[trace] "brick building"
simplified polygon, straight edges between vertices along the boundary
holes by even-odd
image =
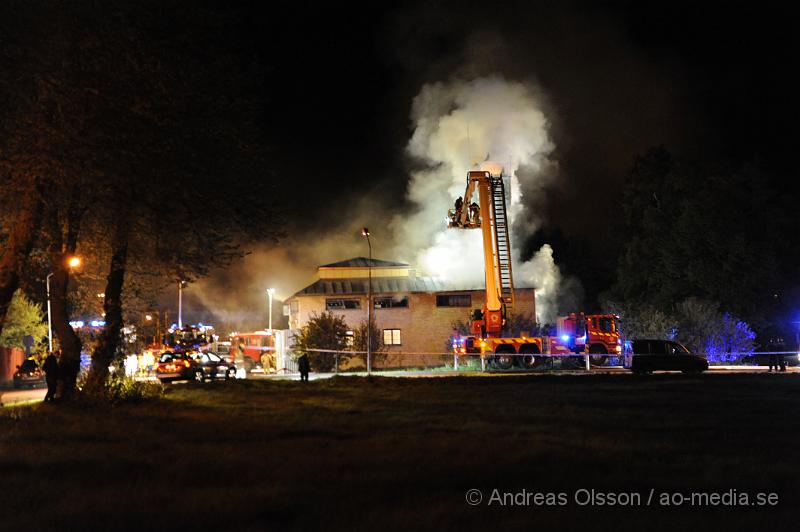
[[[485,289],[463,290],[450,290],[435,278],[420,276],[407,264],[382,260],[359,257],[318,267],[318,279],[289,298],[286,303],[289,308],[289,329],[302,328],[314,313],[318,314],[327,310],[336,315],[342,315],[349,326],[354,328],[367,320],[368,307],[367,300],[370,265],[372,274],[372,293],[376,328],[382,331],[384,342],[390,354],[409,353],[442,353],[446,351],[448,339],[452,332],[452,323],[458,320],[467,321],[471,309],[482,307],[485,297]],[[533,288],[519,288],[515,290],[516,300],[514,312],[535,314],[535,296]]]

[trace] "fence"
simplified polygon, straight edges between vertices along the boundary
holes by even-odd
[[[629,367],[625,355],[587,355],[583,354],[565,355],[505,353],[493,356],[489,354],[484,359],[478,354],[462,354],[457,356],[452,353],[418,352],[395,352],[372,352],[371,367],[373,372],[410,371],[446,371],[471,372],[499,370],[550,371],[570,371]],[[366,371],[366,351],[308,349],[312,371],[337,373],[360,372]],[[771,354],[777,359],[782,359],[789,366],[800,366],[800,354],[796,351],[782,352],[760,352],[726,353],[724,358],[702,355],[706,357],[711,367],[720,366],[728,367],[737,366],[742,368],[768,366]],[[290,351],[282,355],[293,362],[298,354]]]

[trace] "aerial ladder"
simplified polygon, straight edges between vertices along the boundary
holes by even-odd
[[[514,306],[513,274],[505,189],[502,171],[497,176],[486,170],[468,171],[465,194],[455,202],[455,208],[448,211],[448,227],[459,229],[481,229],[483,243],[486,298],[482,308],[473,310],[470,323],[470,336],[456,339],[453,347],[456,355],[480,353],[482,362],[499,369],[509,369],[515,365],[523,369],[538,366],[543,362],[542,354],[568,356],[585,353],[587,368],[590,360],[588,354],[593,354],[592,363],[603,363],[609,354],[614,355],[621,352],[618,316],[607,314],[588,315],[576,313],[557,318],[556,336],[504,337],[509,312]]]
[[[461,203],[457,200],[455,209],[449,212],[450,227],[473,229],[481,229],[484,246],[484,260],[486,300],[482,309],[474,311],[470,331],[483,337],[500,335],[506,323],[507,311],[514,307],[514,295],[511,254],[504,183],[502,176],[493,176],[489,171],[471,171],[468,173],[466,190]],[[472,200],[476,194],[480,203],[475,204]]]

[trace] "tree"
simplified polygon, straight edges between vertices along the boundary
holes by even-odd
[[[625,182],[622,207],[624,246],[618,265],[612,299],[635,305],[647,304],[665,313],[676,303],[692,297],[719,303],[722,307],[760,326],[767,324],[775,310],[773,294],[778,292],[787,267],[780,262],[781,237],[786,215],[772,208],[778,204],[777,192],[767,185],[765,175],[756,167],[731,168],[725,165],[702,165],[678,160],[661,147],[652,150],[637,159]]]
[[[363,362],[365,368],[367,365],[367,355],[366,353],[368,342],[370,346],[371,366],[375,367],[385,362],[388,354],[384,345],[382,331],[378,328],[373,320],[369,328],[366,320],[360,323],[353,332],[353,343],[352,350],[365,352],[356,356]]]
[[[711,361],[733,362],[740,354],[753,352],[755,334],[747,323],[727,312],[721,312],[717,303],[697,298],[688,298],[674,305],[666,312],[647,304],[623,304],[606,302],[604,311],[620,315],[621,336],[625,339],[663,339],[681,342],[693,352],[706,355]]]
[[[0,335],[0,346],[24,348],[23,337],[28,335],[39,341],[47,337],[48,329],[45,320],[44,313],[40,305],[36,304],[21,291],[17,289],[9,306],[4,329]]]
[[[320,314],[313,313],[310,320],[300,331],[295,340],[295,350],[308,355],[313,369],[317,371],[330,371],[336,366],[336,358],[333,353],[321,353],[313,350],[327,350],[339,352],[343,354],[348,349],[347,342],[348,327],[343,316],[336,316],[326,311]]]
[[[107,324],[94,351],[89,388],[102,389],[123,328],[125,289],[133,284],[129,274],[158,275],[170,281],[190,281],[242,255],[242,248],[251,238],[279,237],[277,197],[269,179],[265,179],[258,125],[260,94],[259,77],[251,75],[250,55],[227,44],[236,24],[225,10],[150,1],[144,6],[77,4],[68,6],[54,1],[31,7],[19,1],[4,20],[2,66],[16,83],[2,83],[2,103],[12,102],[18,121],[3,122],[6,143],[0,157],[8,176],[19,176],[19,190],[29,190],[36,176],[43,176],[47,191],[41,244],[49,258],[53,327],[65,353],[62,359],[70,390],[82,346],[69,324],[68,291],[70,276],[65,259],[78,251],[94,253],[89,262],[108,262],[103,306]],[[0,257],[0,314],[5,293],[16,287],[13,275],[30,246],[29,230],[15,227],[10,236],[20,234],[15,250]],[[246,198],[249,209],[227,208]]]

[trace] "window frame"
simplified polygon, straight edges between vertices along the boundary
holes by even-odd
[[[383,342],[385,346],[402,346],[402,329],[398,328],[386,328],[382,330],[383,338]],[[387,333],[389,333],[390,342],[386,342],[387,337]]]
[[[361,300],[357,298],[325,298],[325,305],[326,311],[333,311],[356,310],[361,310]],[[341,302],[341,306],[331,306],[331,302]],[[348,307],[347,304],[348,302],[355,303],[355,306]]]
[[[458,294],[444,293],[442,294],[436,294],[436,308],[472,308],[472,294]],[[466,302],[466,304],[452,304],[456,301]],[[443,298],[446,298],[447,303],[442,305]]]

